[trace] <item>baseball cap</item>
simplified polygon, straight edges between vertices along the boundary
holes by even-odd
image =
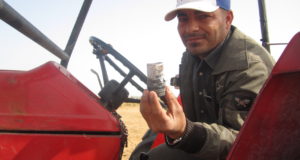
[[[167,21],[169,21],[176,17],[177,13],[178,10],[187,9],[191,9],[206,12],[212,12],[218,9],[218,8],[222,8],[226,10],[230,10],[230,0],[177,0],[177,4],[175,9],[172,10],[166,14],[165,19]]]

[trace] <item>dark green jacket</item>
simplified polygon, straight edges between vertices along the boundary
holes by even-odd
[[[199,121],[201,115],[194,105],[194,96],[192,79],[193,73],[193,69],[199,59],[186,52],[183,54],[182,61],[180,68],[180,92],[185,113],[188,119],[188,130],[181,143],[174,147],[188,152],[192,150],[193,154],[202,159],[224,159],[228,153],[238,133],[244,122],[250,108],[249,106],[259,92],[270,73],[274,64],[274,60],[267,51],[253,40],[232,26],[231,30],[231,34],[218,52],[207,56],[204,60],[213,70],[208,84],[213,101],[210,101],[205,104],[209,108],[214,108],[216,113],[207,122]],[[195,146],[196,141],[194,140],[196,135],[204,137],[203,144],[199,144],[198,149],[194,151],[189,145]]]

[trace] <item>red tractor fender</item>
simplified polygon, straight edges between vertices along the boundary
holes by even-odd
[[[115,116],[99,103],[99,98],[84,86],[63,67],[53,62],[49,62],[29,71],[16,71],[0,70],[0,134],[0,158],[7,160],[11,159],[18,160],[64,160],[66,159],[79,160],[95,159],[100,160],[115,160],[119,159],[123,148],[121,147],[122,139],[122,133],[119,119]]]
[[[227,158],[229,160],[253,159],[258,160],[263,160],[267,159],[278,160],[287,159],[285,160],[300,159],[300,154],[299,150],[300,146],[300,119],[299,121],[300,113],[300,33],[297,33],[289,43],[274,67],[271,74],[259,94],[249,114],[249,116],[245,122],[235,142],[230,153]]]

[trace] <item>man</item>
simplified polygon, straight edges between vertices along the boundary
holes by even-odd
[[[159,103],[159,99],[154,91],[145,90],[141,100],[140,110],[150,129],[155,132],[164,134],[166,138],[166,142],[147,153],[141,155],[142,159],[165,159],[179,160],[199,159],[203,160],[214,159],[225,159],[238,133],[244,122],[250,108],[254,100],[268,76],[274,64],[274,60],[266,50],[254,41],[239,31],[236,27],[232,26],[233,13],[230,9],[230,0],[177,0],[177,7],[165,16],[165,20],[169,21],[176,17],[178,20],[178,32],[186,48],[186,52],[183,55],[179,73],[180,87],[180,94],[182,101],[182,107],[177,101],[175,96],[166,87],[166,97],[168,109],[164,110]]]

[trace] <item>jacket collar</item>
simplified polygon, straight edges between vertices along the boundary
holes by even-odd
[[[232,31],[231,33],[231,29],[230,31],[223,42],[221,43],[213,50],[203,59],[210,67],[211,68],[214,70],[218,62],[218,60],[222,51],[222,49],[224,45],[228,40],[231,35]]]
[[[229,38],[225,41],[223,46],[222,47],[222,48],[217,55],[218,56],[214,56],[214,61],[212,61],[213,65],[213,75],[219,74],[227,71],[240,70],[247,69],[249,65],[248,62],[246,53],[248,49],[248,47],[246,39],[247,39],[246,35],[239,31],[236,27],[232,26],[231,29],[231,34]]]

